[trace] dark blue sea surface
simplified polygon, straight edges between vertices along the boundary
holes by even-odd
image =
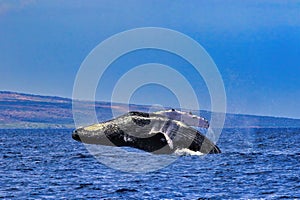
[[[195,156],[182,156],[166,167],[153,172],[143,173],[128,173],[116,170],[104,165],[88,152],[84,145],[71,139],[71,130],[0,130],[0,143],[1,147],[0,164],[0,197],[11,199],[55,199],[64,197],[68,199],[88,198],[123,199],[138,199],[142,198],[155,199],[196,199],[200,198],[219,199],[289,198],[294,199],[300,198],[300,129],[224,129],[217,144],[223,152],[217,155]],[[161,159],[166,158],[162,155]]]

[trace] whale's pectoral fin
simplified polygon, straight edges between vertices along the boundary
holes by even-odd
[[[204,118],[197,116],[193,115],[193,116],[182,115],[182,117],[180,121],[184,123],[189,126],[193,126],[201,128],[207,128],[205,129],[209,128],[209,122]]]
[[[163,135],[164,135],[168,145],[169,145],[170,149],[173,149],[173,142],[169,136],[169,134],[167,133],[163,133]]]

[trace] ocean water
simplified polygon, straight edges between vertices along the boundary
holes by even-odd
[[[113,169],[103,164],[88,152],[84,145],[71,139],[71,130],[0,130],[0,143],[1,147],[0,164],[0,198],[13,199],[55,199],[59,198],[74,199],[84,198],[123,199],[242,199],[255,199],[259,198],[268,199],[288,198],[295,199],[300,198],[300,129],[224,129],[218,142],[218,146],[222,149],[222,154],[201,156],[197,155],[180,156],[174,162],[156,171],[141,173],[129,173]],[[164,160],[166,156],[156,157]]]

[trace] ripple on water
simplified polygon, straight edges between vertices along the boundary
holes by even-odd
[[[178,198],[191,199],[222,199],[285,198],[300,199],[300,161],[300,129],[285,130],[279,129],[265,129],[241,130],[224,129],[217,144],[224,153],[217,155],[195,156],[183,156],[167,167],[153,172],[134,174],[117,171],[98,162],[87,150],[84,145],[71,139],[72,130],[0,130],[1,155],[0,160],[0,180],[1,184],[0,191],[0,196],[8,199],[12,198],[53,199],[61,198],[74,199],[87,198],[122,199],[138,199],[142,197],[150,199],[174,199]],[[107,152],[109,156],[114,156],[113,152]],[[244,138],[243,133],[247,134]]]

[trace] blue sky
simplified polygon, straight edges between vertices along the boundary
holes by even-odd
[[[245,1],[143,1],[88,1],[79,0],[69,1],[38,1],[30,0],[18,1],[14,0],[0,1],[0,72],[1,76],[0,90],[7,90],[30,93],[71,97],[75,76],[83,60],[94,47],[107,38],[119,32],[134,28],[151,26],[169,28],[179,31],[191,37],[201,44],[211,56],[218,67],[224,81],[227,97],[227,111],[234,113],[242,113],[300,118],[299,102],[300,98],[300,1],[253,0]],[[108,78],[98,85],[102,93],[97,95],[97,100],[109,100],[109,92],[120,75],[137,64],[152,62],[164,63],[182,70],[194,87],[203,109],[210,109],[210,101],[206,86],[194,73],[183,60],[165,52],[147,50],[138,52],[133,52],[117,60],[107,74]],[[173,106],[179,105],[175,96],[165,88],[153,84],[139,89],[132,97],[132,103],[150,104],[155,103]]]

